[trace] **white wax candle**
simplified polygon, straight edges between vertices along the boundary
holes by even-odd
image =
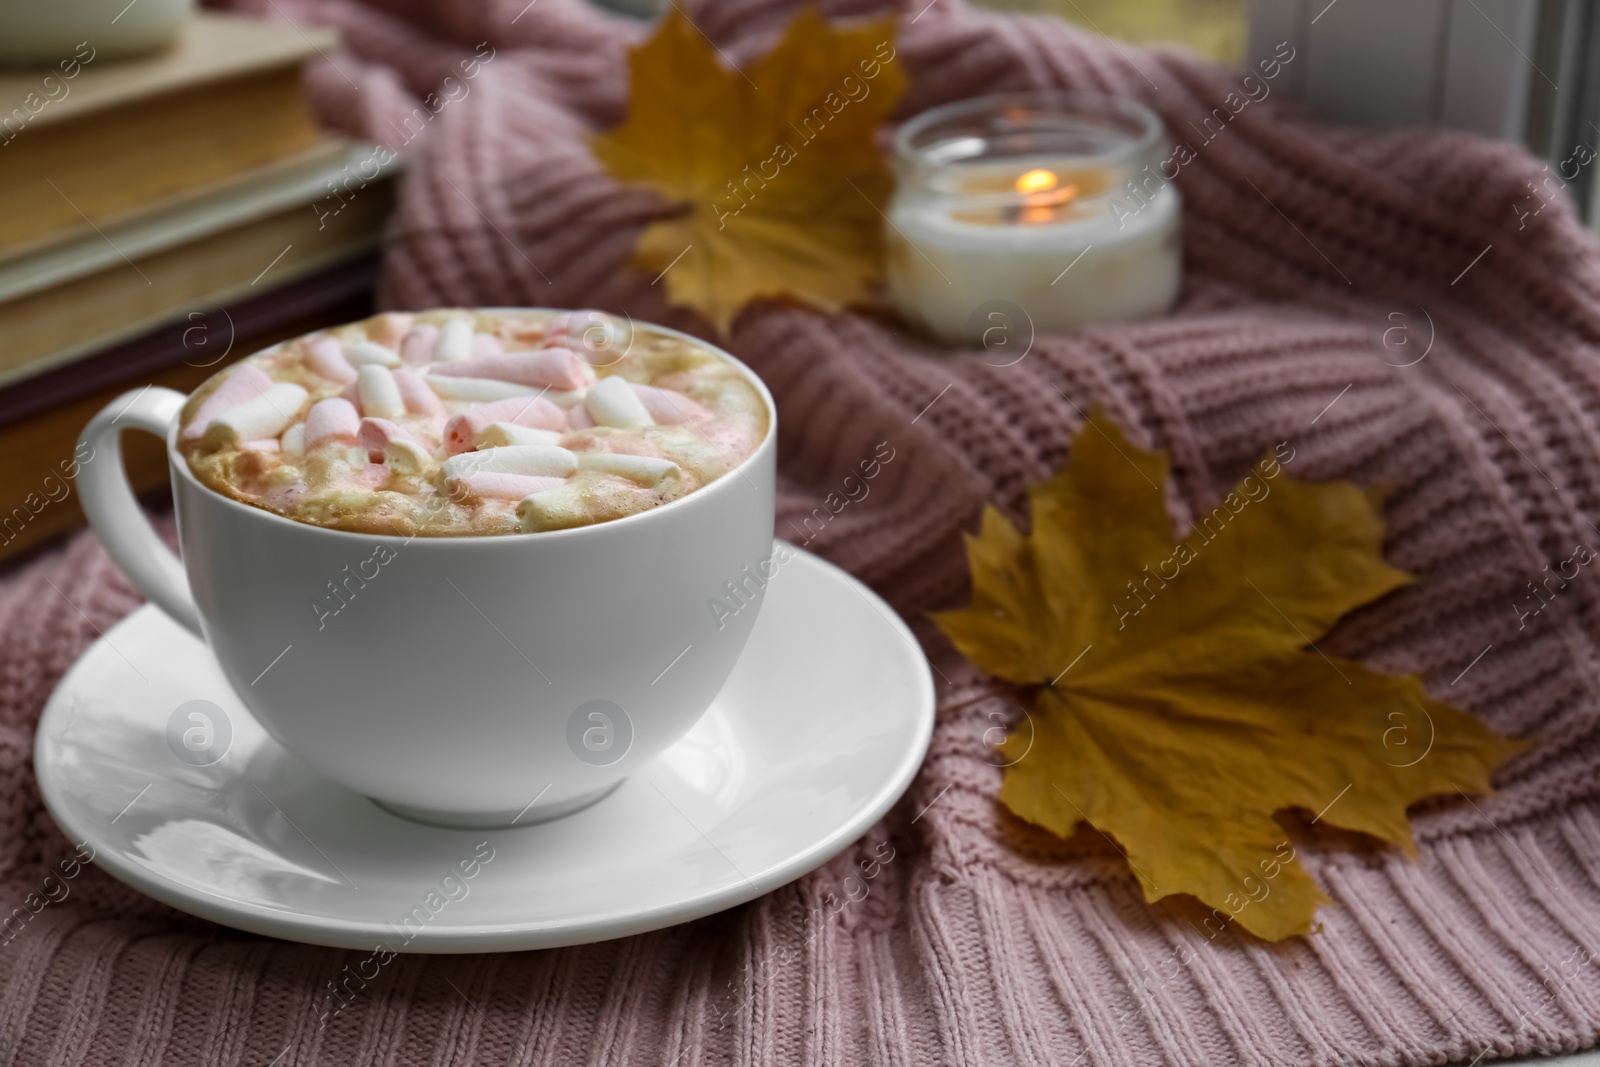
[[[917,325],[944,343],[993,347],[996,339],[1014,353],[1033,335],[1062,333],[1095,323],[1143,318],[1164,311],[1175,299],[1181,280],[1180,199],[1174,186],[1166,183],[1145,199],[1107,197],[1088,216],[1029,222],[1027,208],[1009,218],[976,219],[957,196],[897,196],[890,209],[887,228],[889,289],[897,308]],[[1000,303],[1015,304],[1025,315],[1025,321],[1013,322]],[[1053,171],[1071,172],[1071,163],[1049,165]]]

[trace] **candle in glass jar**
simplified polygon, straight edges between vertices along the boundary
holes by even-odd
[[[995,317],[985,309],[1011,307],[1024,313],[1032,333],[1062,333],[1090,324],[1148,317],[1169,308],[1181,284],[1180,201],[1177,191],[1149,162],[1160,157],[1163,132],[1154,114],[1132,102],[1082,93],[1023,93],[966,101],[924,114],[903,127],[897,140],[898,188],[887,215],[888,273],[891,296],[905,317],[941,342],[982,345]]]

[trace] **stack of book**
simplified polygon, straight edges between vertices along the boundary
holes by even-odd
[[[22,551],[82,521],[75,499],[50,500],[40,487],[70,460],[78,431],[98,407],[125,387],[153,382],[187,391],[226,363],[290,335],[368,313],[382,229],[393,206],[394,151],[330,137],[314,126],[301,85],[301,64],[338,43],[330,32],[200,12],[171,47],[152,57],[119,61],[97,59],[90,41],[49,69],[0,74],[0,290],[0,557]],[[165,460],[157,442],[128,440],[130,474],[142,489],[165,481]]]

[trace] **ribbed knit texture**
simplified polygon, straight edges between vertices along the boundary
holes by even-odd
[[[561,951],[451,958],[401,957],[324,1031],[316,1028],[321,989],[359,955],[271,941],[184,917],[90,869],[0,951],[0,1055],[11,1064],[363,1065],[368,1064],[877,1064],[1420,1064],[1587,1047],[1600,1033],[1600,820],[1596,640],[1600,579],[1586,571],[1524,627],[1513,609],[1544,567],[1600,540],[1600,256],[1562,203],[1517,226],[1540,168],[1515,148],[1440,133],[1360,134],[1317,127],[1268,102],[1249,105],[1209,144],[1190,131],[1232,88],[1232,78],[1194,60],[1104,44],[1055,21],[976,14],[952,0],[913,0],[897,48],[914,78],[900,115],[980,92],[1031,86],[1089,87],[1143,99],[1200,152],[1182,171],[1187,279],[1181,307],[1165,320],[1041,340],[1013,367],[931,350],[879,318],[764,306],[743,315],[729,343],[773,388],[782,423],[779,533],[848,567],[913,622],[935,667],[941,713],[930,756],[905,800],[844,857],[758,902],[660,933]],[[988,500],[1024,521],[1024,487],[1056,470],[1091,404],[1100,403],[1143,445],[1172,451],[1174,517],[1211,506],[1271,442],[1292,442],[1295,476],[1389,486],[1387,557],[1422,580],[1345,620],[1323,646],[1389,671],[1421,671],[1432,691],[1537,744],[1500,774],[1495,798],[1444,798],[1413,811],[1420,861],[1337,834],[1314,837],[1301,856],[1333,898],[1318,934],[1270,946],[1231,932],[1207,943],[1184,905],[1145,906],[1125,864],[1092,833],[1062,844],[1022,825],[995,804],[1000,773],[982,735],[1016,703],[937,638],[924,613],[961,603],[968,585],[961,541]],[[641,31],[568,0],[459,1],[253,0],[260,14],[338,25],[349,47],[309,75],[324,122],[399,147],[396,123],[481,40],[497,53],[414,141],[385,283],[386,303],[599,306],[704,332],[626,262],[639,228],[662,207],[604,176],[583,138],[623,114],[626,47]],[[137,600],[87,534],[0,581],[0,891],[9,908],[71,850],[42,809],[31,769],[31,734],[46,695],[73,658]],[[734,61],[760,54],[794,9],[789,0],[729,0],[688,10]],[[881,440],[898,450],[864,499],[825,524],[803,522]],[[883,842],[896,850],[863,899],[819,926],[802,922]],[[1404,312],[1420,345],[1427,332],[1413,306],[1425,308],[1437,336],[1422,363],[1398,370],[1378,338]],[[874,7],[863,0],[825,5],[841,17]]]

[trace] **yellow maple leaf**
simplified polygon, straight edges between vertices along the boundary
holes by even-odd
[[[1206,928],[1220,930],[1231,918],[1259,937],[1274,940],[1310,931],[1316,907],[1328,899],[1300,865],[1275,813],[1296,808],[1322,823],[1379,837],[1415,853],[1405,808],[1430,794],[1487,793],[1491,769],[1523,746],[1498,736],[1474,717],[1427,696],[1418,677],[1379,674],[1354,661],[1325,654],[1314,645],[1342,615],[1411,581],[1382,557],[1383,523],[1378,498],[1348,483],[1312,484],[1295,481],[1282,468],[1294,455],[1270,455],[1181,540],[1174,540],[1164,498],[1168,457],[1136,448],[1098,410],[1075,438],[1065,470],[1031,489],[1032,536],[1024,537],[992,507],[968,545],[973,587],[971,607],[934,616],[961,652],[997,677],[1041,688],[1032,712],[999,749],[1009,761],[999,799],[1017,815],[1066,838],[1085,820],[1121,845],[1149,900],[1189,893],[1214,910]]]
[[[634,261],[645,273],[664,276],[669,301],[696,309],[725,334],[739,310],[756,298],[788,296],[830,311],[868,299],[882,274],[883,242],[880,208],[892,188],[892,178],[873,138],[905,88],[906,75],[893,47],[896,18],[873,19],[834,29],[814,7],[801,10],[772,51],[742,72],[719,64],[719,52],[674,6],[651,39],[631,52],[628,115],[621,125],[593,139],[595,155],[619,181],[648,184],[681,208],[675,215],[649,224],[638,239]]]

